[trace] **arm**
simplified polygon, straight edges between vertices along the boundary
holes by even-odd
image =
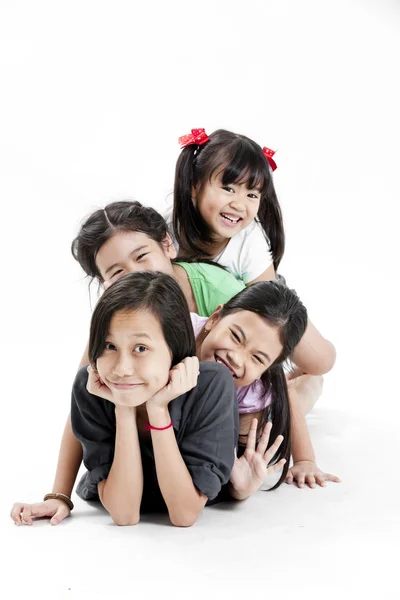
[[[61,493],[70,497],[82,459],[82,447],[80,443],[73,434],[71,424],[71,418],[69,414],[65,427],[60,448],[59,453],[55,479],[54,480],[52,491],[54,493]]]
[[[116,524],[121,525],[136,525],[140,518],[140,507],[143,489],[143,477],[141,457],[138,433],[136,421],[136,408],[115,405],[116,435],[114,459],[108,477],[97,485],[100,499],[103,505],[110,514]]]
[[[171,426],[168,430],[160,431],[151,431],[152,442],[156,466],[157,477],[161,492],[166,503],[171,521],[176,526],[191,526],[196,520],[204,507],[208,497],[198,491],[195,485],[183,459],[176,441],[174,430]],[[148,407],[148,415],[150,423],[156,427],[166,427],[170,422],[170,415],[167,407],[158,409]]]
[[[291,414],[291,429],[292,445],[293,465],[289,470],[287,475],[286,482],[290,484],[296,479],[298,487],[303,488],[306,482],[312,489],[318,484],[323,487],[326,485],[326,481],[340,482],[339,478],[329,473],[322,472],[317,465],[315,461],[315,456],[302,407],[297,393],[289,383],[288,389]]]
[[[162,431],[151,431],[158,483],[167,506],[172,524],[179,526],[190,526],[196,521],[207,500],[215,498],[221,490],[222,485],[228,482],[234,459],[234,449],[237,443],[238,429],[238,413],[236,395],[232,377],[227,369],[217,364],[204,363],[200,368],[200,375],[197,386],[190,393],[186,400],[189,412],[183,436],[177,445],[173,428]],[[171,387],[176,382],[182,381],[181,389],[190,389],[197,378],[198,360],[188,357],[171,371]],[[164,427],[170,423],[170,415],[161,401],[163,390],[155,396],[146,405],[150,423],[156,427]]]

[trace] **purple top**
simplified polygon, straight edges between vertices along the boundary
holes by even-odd
[[[241,386],[236,388],[239,409],[239,413],[252,413],[262,410],[271,403],[271,393],[264,395],[262,384],[258,381],[256,381],[247,386]],[[197,339],[197,337],[203,328],[208,318],[199,316],[195,313],[190,313],[195,336]]]

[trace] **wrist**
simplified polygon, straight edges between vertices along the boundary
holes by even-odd
[[[168,426],[171,422],[171,418],[168,409],[168,407],[164,407],[152,406],[148,403],[146,406],[148,418],[149,423],[154,427],[161,428]]]

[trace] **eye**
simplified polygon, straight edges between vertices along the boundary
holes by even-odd
[[[253,355],[253,358],[260,364],[265,366],[264,363],[264,362],[259,356],[255,355]]]
[[[136,260],[137,261],[141,260],[142,258],[148,254],[149,253],[144,253],[140,255],[139,255]]]
[[[148,349],[143,345],[137,345],[136,347],[135,345],[134,351],[138,353],[143,353]]]
[[[231,329],[230,329],[232,337],[234,338],[235,342],[240,343],[240,339],[238,335]]]
[[[222,189],[231,193],[231,192],[234,193],[234,189],[232,187],[228,186],[223,186]]]
[[[259,199],[259,195],[258,194],[250,193],[248,195],[249,198],[254,199]]]
[[[124,270],[120,269],[116,271],[115,271],[111,277],[111,279],[113,278],[117,275],[121,273],[122,273],[122,271]]]
[[[106,350],[115,351],[116,349],[115,345],[111,344],[113,343],[107,342],[105,344],[105,348]]]

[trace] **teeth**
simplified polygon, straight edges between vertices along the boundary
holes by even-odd
[[[223,213],[221,213],[223,217],[231,222],[236,223],[241,219],[239,217],[237,218],[230,217],[227,215]]]
[[[225,363],[220,359],[217,357],[215,358],[216,362],[217,362],[227,367],[226,363]],[[231,372],[234,378],[236,378],[236,375],[235,374],[229,366],[228,368]]]

